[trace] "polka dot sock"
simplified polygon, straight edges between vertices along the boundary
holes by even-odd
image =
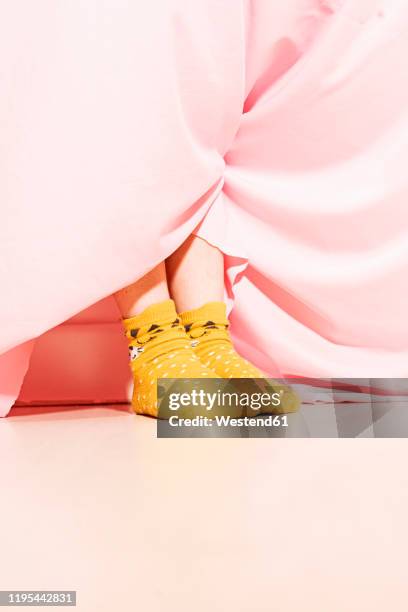
[[[157,417],[157,379],[162,378],[217,378],[216,374],[204,365],[191,347],[189,340],[177,314],[173,300],[169,300],[150,306],[137,316],[122,320],[129,343],[130,366],[133,373],[134,383],[132,406],[137,414],[146,414]]]
[[[250,378],[265,379],[266,375],[236,352],[234,348],[228,331],[229,323],[226,313],[226,305],[222,302],[210,302],[197,309],[188,311],[179,315],[187,334],[190,338],[192,348],[203,364],[215,372],[217,376],[224,378]],[[264,390],[275,389],[281,391],[282,398],[280,406],[274,409],[274,413],[281,413],[294,412],[298,409],[300,402],[298,397],[291,388],[276,381],[272,381],[265,386],[259,381]]]

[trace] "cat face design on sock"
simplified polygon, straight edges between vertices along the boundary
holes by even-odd
[[[130,345],[129,348],[130,353],[130,357],[132,361],[138,357],[143,350],[143,348],[137,352],[137,349],[144,346],[150,341],[154,340],[158,335],[166,330],[162,327],[156,324],[151,324],[148,329],[144,328],[135,328],[130,330],[130,336],[135,340],[138,346]],[[171,328],[175,328],[179,327],[183,329],[179,318],[177,318],[168,326]]]
[[[138,339],[138,335],[140,328],[132,329],[130,332],[131,337],[135,339],[138,345],[143,345],[152,340],[160,333],[165,330],[156,324],[152,324],[147,330],[143,330],[142,334],[139,335],[140,336],[145,336],[146,334],[150,334],[150,337],[149,337],[143,341],[140,340],[140,337]]]
[[[139,346],[129,345],[129,356],[131,361],[132,361],[138,358],[140,354],[144,351],[144,348]]]
[[[165,329],[159,325],[153,323],[148,329],[140,328],[131,329],[130,332],[131,337],[134,338],[139,345],[143,345],[152,340],[159,334],[165,331]],[[181,323],[179,318],[177,318],[170,324],[170,328],[174,328],[181,327]],[[148,338],[143,341],[140,340],[141,335],[143,337],[147,335],[147,334],[151,334]]]
[[[211,329],[220,329],[220,327],[216,325],[213,321],[208,321],[202,325],[198,329],[192,328],[193,324],[188,324],[184,327],[186,332],[190,337],[195,339],[203,336],[209,334]]]

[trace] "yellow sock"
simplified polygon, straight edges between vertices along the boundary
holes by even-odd
[[[184,312],[179,315],[187,334],[190,338],[192,347],[195,353],[204,365],[214,371],[220,378],[266,378],[265,374],[238,354],[234,348],[228,331],[229,323],[226,313],[226,305],[222,302],[210,302],[199,308]],[[273,410],[277,413],[295,412],[299,406],[299,398],[290,388],[276,381],[276,388],[282,391],[282,400],[280,406]]]
[[[203,363],[212,369],[222,378],[263,378],[264,374],[235,351],[228,331],[229,323],[226,313],[226,305],[222,302],[210,302],[197,309],[188,311],[180,314],[181,321],[192,342],[193,349]]]
[[[217,378],[217,375],[203,364],[190,346],[190,342],[177,314],[173,300],[169,300],[150,306],[137,316],[122,320],[129,343],[130,366],[133,373],[134,385],[132,404],[135,411],[140,414],[146,414],[157,417],[157,379],[162,378]]]

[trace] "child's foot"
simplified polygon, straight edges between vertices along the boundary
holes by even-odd
[[[234,349],[228,329],[229,323],[226,313],[226,305],[222,302],[209,302],[200,308],[181,313],[180,318],[188,336],[190,337],[193,350],[205,366],[210,368],[223,378],[263,378],[264,374],[257,368],[238,354]]]
[[[134,383],[132,405],[136,413],[158,417],[157,386],[157,379],[162,378],[218,378],[217,374],[203,364],[190,346],[190,342],[177,314],[173,300],[169,300],[150,306],[138,315],[124,320],[123,323],[129,343],[130,365],[133,373]]]
[[[200,308],[180,314],[181,321],[191,341],[192,348],[205,367],[209,368],[222,378],[251,378],[266,379],[265,374],[238,354],[234,349],[228,329],[229,323],[226,313],[226,305],[222,302],[209,302]],[[269,384],[265,382],[269,390],[282,390],[282,399],[280,405],[273,409],[273,413],[282,413],[295,412],[299,406],[299,398],[288,386],[273,382]],[[266,387],[262,382],[261,386],[267,391]]]

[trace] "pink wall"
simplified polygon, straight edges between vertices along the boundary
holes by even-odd
[[[85,402],[90,403],[125,401],[129,398],[131,379],[128,365],[127,344],[121,328],[115,304],[112,298],[108,298],[83,311],[63,324],[47,332],[37,340],[26,376],[18,400],[20,402],[46,402],[69,403]]]

